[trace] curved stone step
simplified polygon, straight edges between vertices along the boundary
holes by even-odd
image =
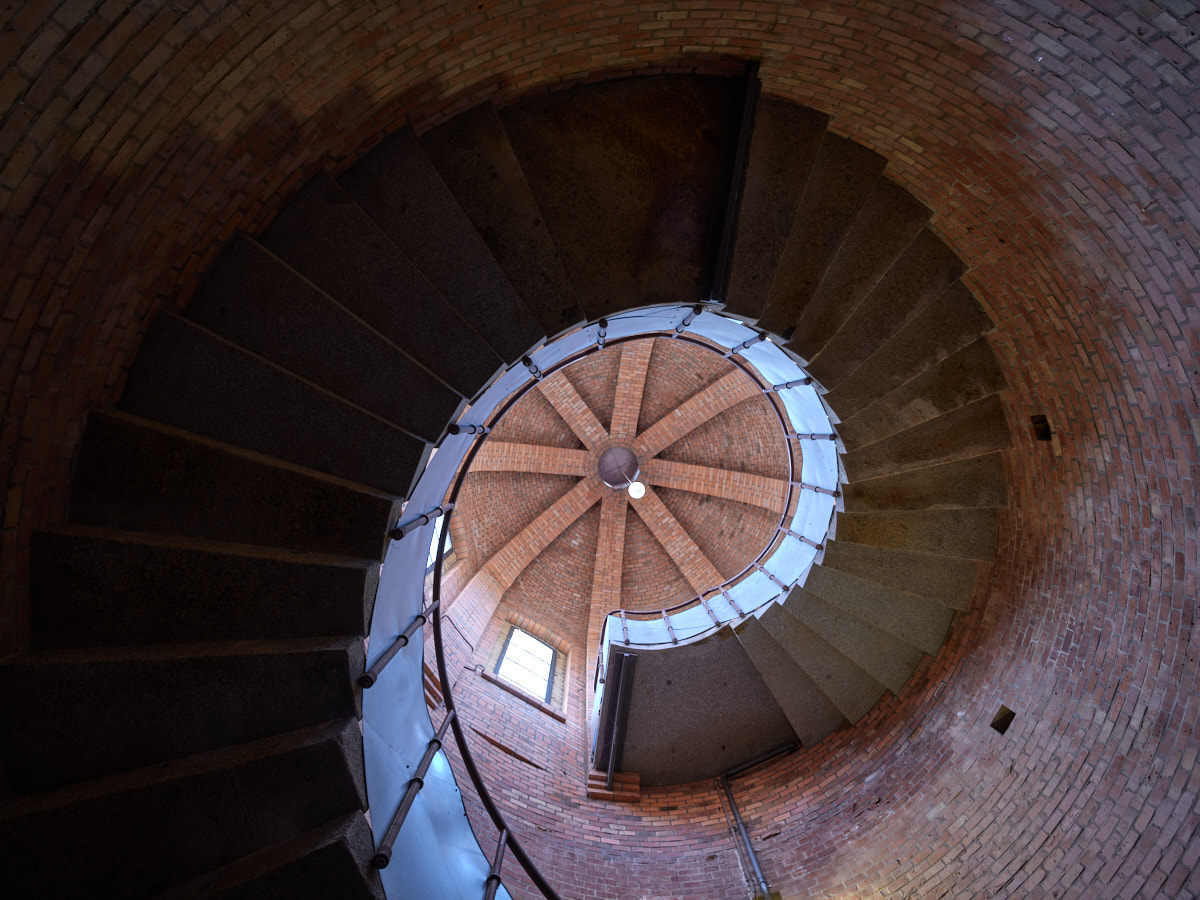
[[[993,328],[992,321],[962,282],[956,282],[934,299],[913,319],[903,326],[857,368],[828,392],[826,399],[844,422],[878,398],[921,374]]]
[[[504,360],[512,364],[546,336],[521,299],[424,152],[410,128],[393,134],[336,180],[449,303],[460,313]]]
[[[369,866],[375,847],[369,824],[361,813],[355,812],[282,843],[266,848],[163,894],[163,900],[187,900],[191,898],[221,898],[225,900],[290,900],[297,897],[334,898],[341,900],[384,900],[385,896],[378,872]]]
[[[786,608],[790,611],[793,599],[809,594],[816,596],[856,619],[931,655],[938,653],[953,618],[953,611],[943,605],[930,602],[824,566],[814,566],[803,588],[795,588]]]
[[[403,352],[399,348],[252,239],[238,234],[224,249],[182,315],[227,340],[425,440],[435,442],[463,404],[461,395]]]
[[[998,396],[993,394],[925,421],[861,448],[846,453],[842,458],[848,479],[852,482],[863,481],[948,462],[991,453],[1012,446],[1003,406]]]
[[[826,542],[821,566],[830,568],[959,610],[970,608],[979,564],[971,560],[854,543],[841,540],[830,540]]]
[[[386,544],[386,532],[399,516],[400,500],[321,473],[304,469],[155,422],[111,409],[90,413],[76,458],[69,513],[71,523],[122,530],[151,532],[370,559],[380,559]]]
[[[855,723],[871,709],[886,690],[884,686],[781,606],[773,603],[759,619],[766,630],[805,672],[822,693],[832,702],[850,723]]]
[[[725,201],[720,189],[727,145],[738,140],[728,129],[737,81],[716,76],[664,75],[653,78],[626,78],[592,85],[585,91],[556,91],[502,111],[500,117],[517,160],[557,247],[583,310],[592,319],[653,302],[695,303],[702,300],[702,281],[717,213]]]
[[[429,444],[310,384],[189,321],[168,312],[160,312],[142,344],[119,405],[120,409],[201,435],[400,496],[407,495],[428,454]]]
[[[899,694],[922,658],[921,650],[872,623],[861,619],[841,607],[828,602],[819,595],[796,588],[789,596],[783,607],[849,659],[894,693]]]
[[[468,399],[487,384],[504,362],[412,263],[327,172],[318,172],[286,205],[259,240],[268,249]]]
[[[823,348],[809,360],[808,371],[827,389],[834,387],[885,344],[890,336],[917,317],[927,304],[947,290],[964,272],[965,267],[954,253],[929,228],[923,228],[901,256]]]
[[[336,634],[364,634],[372,611],[379,574],[378,561],[236,544],[66,525],[33,534],[30,565],[31,645],[40,649],[300,638]]]
[[[848,448],[852,451],[910,429],[1003,390],[1006,386],[1005,378],[985,338],[979,338],[923,373],[877,399],[856,415],[843,420],[838,430]]]
[[[845,723],[845,717],[782,646],[778,644],[757,618],[750,616],[736,629],[735,633],[750,659],[781,708],[803,746],[811,748]]]
[[[879,178],[796,324],[787,348],[809,361],[815,357],[855,312],[911,244],[931,217],[931,212],[898,185],[886,178]]]
[[[803,313],[877,181],[882,175],[886,162],[882,156],[850,140],[826,131],[810,172],[779,265],[774,272],[766,306],[759,320],[760,327],[790,339],[795,325]]]
[[[744,319],[757,320],[766,308],[774,275],[782,258],[829,120],[828,116],[815,110],[767,97],[759,99],[755,112],[725,311]]]
[[[46,793],[19,798],[0,805],[0,859],[21,862],[6,867],[4,881],[7,896],[53,900],[109,893],[132,897],[153,894],[366,807],[360,731],[353,717],[317,726],[77,784]]]
[[[446,185],[546,335],[553,336],[585,319],[561,258],[493,106],[485,103],[420,136],[420,143]]]
[[[358,637],[41,651],[25,653],[0,666],[0,749],[12,793],[17,796],[159,763],[357,714],[354,680],[363,671],[363,643]]]
[[[1003,452],[987,454],[845,485],[843,491],[846,508],[856,512],[903,509],[1002,507],[1007,506],[1007,479]]]
[[[997,517],[995,509],[937,509],[861,513],[849,512],[839,514],[837,522],[837,538],[846,543],[867,544],[883,547],[986,561],[994,559],[997,537]]]

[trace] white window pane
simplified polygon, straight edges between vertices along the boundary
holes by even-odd
[[[553,649],[520,629],[513,629],[497,673],[498,677],[542,699],[547,695],[554,655]]]

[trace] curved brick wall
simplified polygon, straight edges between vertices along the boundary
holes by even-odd
[[[0,646],[9,651],[24,642],[25,549],[33,527],[62,518],[72,452],[86,408],[113,400],[145,323],[160,304],[182,305],[221,240],[237,228],[259,229],[317,166],[345,164],[405,114],[420,128],[489,96],[502,105],[542,86],[633,67],[685,66],[729,52],[761,58],[765,90],[830,112],[834,128],[890,158],[889,174],[936,212],[935,228],[972,268],[967,279],[998,325],[992,341],[1011,387],[1012,497],[995,569],[952,641],[900,698],[886,702],[855,730],[737,783],[772,886],[800,896],[919,895],[1197,896],[1200,876],[1197,658],[1193,630],[1197,556],[1197,259],[1199,20],[1190,2],[947,2],[756,4],[473,2],[402,5],[11,3],[0,9],[2,58],[15,60],[0,78],[0,251],[3,419],[0,456],[7,470],[0,566]],[[736,868],[727,828],[707,786],[693,794],[649,797],[604,856],[566,848],[557,832],[551,877],[594,879],[630,866],[629,889],[657,896],[727,896]],[[1058,458],[1024,426],[1032,413],[1048,414],[1063,446]],[[654,804],[677,823],[678,842],[649,840]],[[1017,712],[1005,736],[987,726],[1000,702]],[[670,857],[625,859],[641,839]],[[552,845],[535,830],[531,850]]]

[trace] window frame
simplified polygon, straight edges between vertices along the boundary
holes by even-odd
[[[515,623],[511,622],[493,670],[494,677],[506,685],[531,697],[537,698],[547,706],[551,706],[557,670],[559,650],[549,642],[538,637]],[[504,662],[512,640],[513,635],[518,632],[550,650],[551,654],[550,665],[546,678],[545,694],[541,697],[509,679],[501,675],[500,670]]]

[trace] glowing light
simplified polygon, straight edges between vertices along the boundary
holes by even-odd
[[[636,481],[629,484],[628,488],[628,492],[631,498],[635,500],[641,499],[645,494],[646,490],[645,485],[638,481]]]

